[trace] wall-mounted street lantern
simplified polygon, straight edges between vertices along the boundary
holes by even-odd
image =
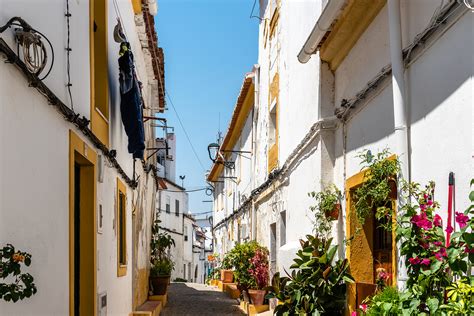
[[[223,154],[224,153],[233,153],[242,154],[244,153],[251,154],[251,151],[242,151],[226,150],[222,150],[220,149],[220,145],[217,143],[212,143],[208,145],[208,152],[210,160],[214,163],[219,163],[230,169],[234,169],[235,165],[235,162],[226,160]]]

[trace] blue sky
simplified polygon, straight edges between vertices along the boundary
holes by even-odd
[[[258,19],[248,18],[255,0],[160,0],[158,13],[155,19],[159,44],[165,51],[165,78],[166,88],[200,159],[206,170],[211,166],[207,151],[207,145],[216,140],[219,124],[220,113],[220,131],[225,132],[245,74],[250,71],[257,61],[258,43]],[[174,127],[177,139],[177,183],[182,184],[179,175],[185,175],[184,186],[188,189],[202,188],[206,185],[204,171],[193,152],[168,99],[167,102],[168,111],[164,115],[168,120],[168,125]],[[212,203],[203,203],[202,201],[211,199],[203,191],[189,194],[189,206],[193,214],[212,210]]]

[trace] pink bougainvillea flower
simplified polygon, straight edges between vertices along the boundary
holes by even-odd
[[[414,215],[413,217],[412,215],[411,222],[415,224],[420,220],[420,217],[421,219],[420,215]]]
[[[364,312],[368,311],[367,310],[367,306],[368,308],[367,304],[362,304],[358,307]]]
[[[351,314],[351,316],[357,316],[357,314],[358,316],[357,311],[353,311]]]
[[[423,211],[427,210],[426,209],[426,204],[420,204],[420,209]]]
[[[435,254],[436,259],[440,261],[444,260],[443,259],[443,257],[447,257],[447,255],[446,248],[440,248],[440,250],[436,253]]]
[[[449,225],[448,225],[446,229],[444,230],[448,233],[452,233],[453,231],[453,227]]]
[[[469,222],[469,217],[460,212],[456,212],[456,217],[455,219],[458,224],[459,224],[460,228],[464,228],[467,224],[468,220]]]
[[[408,259],[410,263],[410,264],[415,265],[419,264],[420,263],[420,259],[417,257],[413,257],[415,258],[410,258]]]
[[[466,246],[465,244],[465,247],[464,252],[467,253],[474,253],[474,248],[470,249],[467,244]]]
[[[442,244],[442,242],[440,241],[436,241],[432,243],[436,246],[441,246]]]
[[[430,264],[430,259],[426,258],[425,258],[421,260],[420,264],[422,265],[429,266]]]
[[[437,213],[434,217],[433,222],[435,226],[440,227],[442,226],[442,220],[441,218]]]
[[[432,228],[433,227],[433,223],[428,219],[426,213],[423,212],[419,215],[415,215],[411,218],[411,222],[415,224],[420,228],[427,230]]]
[[[433,205],[433,201],[430,199],[429,199],[426,204],[429,206],[432,206]]]
[[[428,249],[429,247],[429,243],[426,243],[420,242],[420,246],[424,249]]]

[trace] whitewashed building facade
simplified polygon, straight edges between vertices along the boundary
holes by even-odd
[[[355,234],[349,220],[353,213],[349,208],[350,193],[362,180],[360,160],[356,155],[366,148],[376,154],[386,148],[400,157],[403,178],[424,184],[431,180],[436,182],[436,200],[440,201],[443,220],[447,223],[448,177],[452,171],[456,179],[455,205],[458,210],[467,209],[470,178],[474,178],[473,143],[474,127],[472,46],[473,14],[462,1],[395,0],[365,1],[344,0],[326,1],[270,1],[260,1],[259,58],[254,77],[255,98],[251,131],[255,136],[255,143],[251,150],[254,164],[251,174],[251,194],[243,201],[235,205],[220,201],[226,183],[215,182],[214,237],[217,252],[222,255],[233,246],[234,227],[249,213],[250,236],[270,249],[273,272],[289,266],[299,245],[298,240],[313,231],[313,215],[309,208],[314,203],[307,194],[333,183],[344,192],[343,213],[334,224],[333,235],[339,246],[338,257],[348,258],[357,283],[374,283],[375,260],[367,260],[367,255],[374,259],[376,254],[369,248],[352,249],[343,243]],[[393,255],[390,259],[395,284],[403,286],[405,272],[396,245],[392,242]],[[352,311],[363,298],[352,291],[348,303]],[[207,180],[219,180],[213,171],[224,164],[217,162]],[[368,235],[362,234],[366,246],[373,242]],[[232,122],[228,134],[242,132],[232,130]]]
[[[151,157],[148,161],[134,160],[127,148],[128,142],[121,118],[119,76],[119,44],[114,39],[114,28],[120,19],[125,38],[133,54],[136,74],[141,83],[144,116],[151,116],[164,111],[163,52],[158,48],[154,19],[156,4],[142,5],[142,1],[117,0],[63,1],[13,1],[1,0],[0,5],[0,26],[5,25],[13,17],[20,17],[36,31],[16,19],[13,26],[3,28],[0,37],[0,143],[3,149],[0,158],[0,244],[10,243],[32,255],[32,265],[24,270],[33,276],[38,292],[30,298],[14,303],[0,300],[0,315],[128,315],[148,298],[149,244],[155,206],[155,192],[157,188],[156,159]],[[29,34],[45,34],[40,37],[48,57],[45,69],[38,77],[45,77],[53,59],[48,39],[54,51],[54,63],[48,76],[42,80],[30,72],[24,62],[23,48],[29,44],[18,36],[17,28]],[[155,136],[150,121],[144,123],[145,147],[153,147]],[[19,58],[17,58],[17,38],[21,41]]]

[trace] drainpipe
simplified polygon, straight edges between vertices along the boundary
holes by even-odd
[[[394,129],[396,141],[396,152],[399,156],[401,167],[401,173],[399,177],[399,183],[403,179],[410,181],[410,175],[408,139],[407,116],[406,96],[404,74],[404,65],[402,51],[400,0],[388,0],[389,27],[390,43],[390,51],[392,70],[393,109],[394,111]],[[403,260],[398,253],[398,267],[399,271],[398,276],[399,284],[399,288],[404,288],[407,277],[407,271]],[[406,203],[400,198],[401,194],[398,194],[399,197],[397,205],[399,210]],[[401,186],[399,184],[399,193]]]
[[[260,74],[260,67],[257,63],[254,67],[254,109],[252,112],[252,139],[253,145],[252,152],[251,185],[251,192],[255,187],[256,167],[257,147],[256,136],[257,125],[254,119],[255,113],[258,113],[259,105],[259,96]],[[256,213],[255,202],[252,197],[251,206],[251,236],[252,240],[256,240],[256,230],[257,218]]]

